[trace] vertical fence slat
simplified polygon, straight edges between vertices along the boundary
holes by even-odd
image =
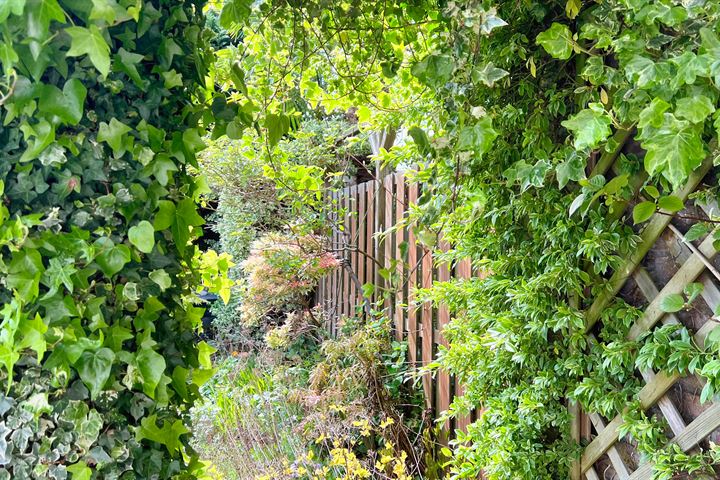
[[[465,280],[471,278],[472,272],[472,266],[470,258],[466,258],[457,263],[455,270],[455,276],[456,278]],[[471,422],[471,415],[461,415],[456,418],[456,428],[463,431],[467,431],[467,427]],[[455,388],[455,396],[460,396],[464,395],[464,388],[460,383],[456,381]]]
[[[356,244],[358,253],[357,258],[357,274],[359,281],[360,287],[366,283],[365,271],[366,239],[367,210],[366,207],[366,196],[367,182],[358,186],[358,223],[357,240]],[[358,291],[356,296],[358,305],[362,303],[362,291]]]
[[[401,342],[407,333],[403,309],[402,305],[405,299],[405,272],[401,249],[402,245],[405,240],[404,229],[400,228],[395,231],[395,246],[394,257],[397,261],[396,271],[399,282],[395,294],[395,311],[396,339]],[[404,176],[400,173],[394,175],[395,191],[395,216],[394,225],[400,224],[403,220],[406,200]]]
[[[350,219],[351,224],[350,247],[350,256],[351,270],[357,274],[358,268],[358,254],[357,250],[358,244],[359,215],[358,185],[353,185],[350,190],[350,194],[352,213]],[[351,314],[354,314],[354,309],[357,304],[357,299],[358,293],[355,283],[351,283],[351,295],[350,300],[351,310]]]
[[[412,368],[416,367],[418,347],[417,337],[418,333],[417,310],[414,304],[414,291],[417,285],[417,278],[418,248],[414,233],[411,228],[406,228],[408,247],[408,273],[407,284],[408,324],[407,328],[408,332],[408,339],[409,361]],[[418,195],[418,184],[412,184],[408,186],[407,210],[410,211],[410,206],[417,203]]]
[[[347,253],[347,249],[352,238],[350,230],[351,218],[350,216],[351,212],[350,188],[345,188],[343,191],[343,207],[345,210],[345,214],[343,222],[343,228],[342,257],[345,261],[349,260]],[[343,281],[344,283],[342,297],[343,306],[342,313],[345,316],[349,316],[351,308],[351,293],[350,276],[347,268],[343,268]]]
[[[336,271],[331,271],[329,276],[330,282],[330,299],[329,297],[330,314],[332,318],[337,318],[337,278]],[[336,208],[337,202],[337,193],[333,192],[331,196],[331,211],[329,217],[331,224],[336,224],[337,212]],[[331,243],[333,250],[337,244],[337,233],[334,227],[331,234]]]
[[[376,181],[367,182],[366,202],[367,214],[366,227],[367,225],[366,235],[366,263],[365,268],[366,278],[364,283],[374,283],[375,278],[374,273],[374,260],[377,256],[374,233],[375,228],[375,202],[377,183]],[[375,301],[376,295],[372,294],[370,300]]]
[[[437,400],[436,404],[437,414],[441,413],[449,408],[451,396],[450,381],[449,373],[443,369],[437,370],[437,387],[436,392]],[[441,304],[437,310],[437,335],[434,342],[438,346],[448,346],[443,334],[443,330],[450,318],[449,309],[447,305]],[[442,262],[437,264],[437,275],[438,281],[444,282],[450,280],[450,270],[447,262]],[[442,433],[439,438],[440,444],[447,445],[449,426],[448,421],[442,424]],[[449,251],[449,246],[447,242],[441,241],[439,247],[444,252]]]
[[[394,183],[395,177],[394,173],[384,177],[384,215],[383,230],[386,231],[393,225],[393,220],[394,208],[397,208],[397,203],[395,199]],[[393,244],[395,239],[394,235],[389,234],[384,237],[383,244],[384,251],[383,254],[383,264],[388,273],[390,272],[391,263],[394,256]],[[392,293],[392,279],[389,275],[387,280],[382,283],[386,287],[384,306],[389,318],[393,318],[393,312],[391,308],[393,304],[394,293]],[[395,322],[396,339],[402,340],[402,324],[398,326]]]
[[[422,365],[426,366],[432,362],[434,357],[433,332],[433,310],[431,302],[423,302],[421,309],[421,326],[420,333],[422,336]],[[421,280],[421,288],[431,288],[433,281],[433,267],[432,252],[424,247],[422,255],[420,276]],[[423,386],[427,408],[433,408],[433,378],[431,374],[427,373],[423,376]]]

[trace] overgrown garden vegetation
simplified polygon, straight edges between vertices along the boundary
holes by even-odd
[[[697,239],[710,244],[709,269],[720,236],[716,209],[720,86],[720,2],[714,0],[424,1],[157,0],[0,0],[0,479],[378,478],[403,480],[419,478],[560,479],[575,476],[584,447],[572,432],[577,408],[609,420],[620,417],[618,432],[633,449],[636,465],[653,461],[652,478],[718,478],[720,451],[710,438],[685,449],[672,442],[661,414],[642,404],[643,372],[700,377],[693,401],[701,408],[720,395],[720,331],[698,329],[690,320],[715,316],[700,299],[715,283],[689,281],[657,304],[676,320],[646,333],[635,330],[645,307],[622,283],[660,236],[659,218],[667,218],[695,255]],[[417,373],[407,362],[407,344],[395,341],[383,302],[362,304],[333,337],[314,295],[319,279],[332,270],[348,269],[346,254],[327,242],[348,212],[328,199],[333,191],[398,168],[421,187],[421,198],[405,219],[424,249],[450,264],[469,258],[482,277],[444,282],[417,292],[418,300],[448,306],[453,314],[435,367],[450,371],[465,388],[446,415],[482,409],[480,417],[445,448],[437,445],[431,413],[424,411]],[[372,132],[403,132],[404,142],[372,153]],[[210,307],[198,297],[209,293],[219,296]],[[202,324],[206,306],[215,318]]]

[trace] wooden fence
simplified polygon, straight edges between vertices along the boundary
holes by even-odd
[[[342,319],[362,312],[365,308],[360,286],[370,284],[378,286],[369,296],[372,302],[383,302],[382,306],[393,320],[395,338],[408,344],[408,361],[413,369],[425,366],[434,361],[439,345],[446,345],[441,330],[450,320],[450,312],[446,306],[435,307],[429,302],[419,304],[414,298],[414,290],[430,287],[435,280],[442,281],[453,278],[469,278],[473,273],[469,260],[451,266],[434,262],[432,252],[417,243],[412,230],[403,226],[407,213],[417,201],[421,191],[417,183],[407,183],[402,173],[386,175],[381,181],[376,180],[348,187],[328,198],[330,212],[337,210],[348,212],[343,218],[333,218],[333,223],[340,226],[331,237],[332,249],[349,263],[350,269],[339,269],[321,281],[318,289],[317,300],[329,319],[328,329],[335,335]],[[431,410],[433,418],[447,409],[455,396],[462,394],[462,387],[447,372],[439,371],[435,376],[425,374],[422,379],[426,408]],[[441,426],[440,442],[445,445],[456,429],[463,429],[476,417],[476,411],[467,416],[455,419]],[[383,238],[379,234],[395,226],[396,230]],[[384,273],[391,271],[395,274],[392,283]],[[402,252],[406,247],[408,252],[403,257]],[[382,294],[392,291],[391,296]]]

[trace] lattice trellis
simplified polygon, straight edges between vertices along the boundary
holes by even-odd
[[[631,327],[628,339],[635,340],[659,324],[676,324],[682,322],[678,315],[663,312],[660,307],[661,300],[671,294],[680,293],[691,282],[700,282],[705,286],[700,299],[702,315],[701,324],[687,325],[694,333],[694,341],[702,347],[707,336],[718,324],[712,317],[712,313],[720,304],[720,274],[712,262],[717,253],[713,245],[713,235],[709,234],[697,247],[685,238],[679,228],[672,224],[672,216],[661,212],[656,214],[641,232],[642,243],[610,278],[608,290],[597,297],[586,313],[586,332],[592,338],[592,333],[604,310],[615,296],[640,298],[647,305],[640,319]],[[572,435],[589,442],[571,475],[575,479],[650,479],[653,474],[653,464],[640,460],[631,444],[618,439],[618,429],[622,423],[622,415],[606,420],[596,413],[582,413],[571,409],[576,418]],[[696,414],[682,413],[683,403],[673,391],[675,386],[686,380],[677,375],[664,372],[645,371],[640,373],[645,384],[638,396],[643,409],[661,414],[667,420],[669,441],[690,453],[720,427],[720,403],[708,403]],[[709,157],[683,187],[672,193],[684,200],[692,193],[711,168],[712,163]],[[659,264],[673,271],[669,280],[658,273],[653,274],[651,266]],[[702,206],[707,215],[718,215],[717,206]],[[645,179],[636,177],[634,186],[639,187]],[[605,168],[615,160],[605,158]],[[651,265],[652,256],[658,261]]]

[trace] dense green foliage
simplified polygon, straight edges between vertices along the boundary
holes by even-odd
[[[459,477],[475,478],[482,468],[489,478],[564,478],[579,449],[570,438],[566,398],[578,401],[585,409],[612,417],[630,403],[641,386],[634,373],[635,366],[647,366],[648,338],[628,342],[627,332],[639,311],[618,301],[604,311],[593,342],[587,341],[584,309],[605,289],[605,280],[640,241],[622,214],[629,201],[639,197],[632,216],[635,223],[645,223],[659,208],[667,215],[681,210],[684,202],[672,192],[716,152],[718,85],[718,3],[641,0],[588,3],[572,0],[563,5],[544,2],[449,2],[439,8],[433,2],[332,4],[311,1],[304,4],[228,2],[221,17],[260,32],[284,32],[259,45],[272,45],[270,61],[262,64],[270,78],[248,68],[245,77],[271,108],[280,108],[266,99],[285,99],[294,92],[330,108],[360,105],[359,117],[367,129],[404,122],[416,144],[417,180],[423,183],[421,206],[413,215],[422,242],[431,246],[440,232],[455,248],[447,259],[473,258],[475,265],[492,273],[488,278],[438,286],[428,294],[440,302],[450,302],[457,317],[447,330],[450,345],[440,362],[466,384],[466,396],[453,407],[484,406],[485,414],[458,440],[453,472]],[[640,435],[633,435],[644,455],[655,460],[659,479],[697,465],[671,453],[665,437],[648,442]],[[710,373],[717,352],[713,343],[686,371]],[[626,433],[640,432],[632,424],[642,416],[626,414]],[[677,332],[652,340],[679,346]],[[697,197],[712,197],[718,186],[706,185]],[[274,118],[265,124],[271,133],[286,124]],[[413,155],[403,148],[395,161],[407,162]],[[289,70],[293,75],[283,89],[277,81]],[[697,239],[709,231],[703,225],[693,232]],[[654,368],[669,368],[658,355]],[[254,57],[240,54],[239,67]],[[605,170],[619,156],[615,172]],[[587,178],[599,162],[599,174]]]
[[[208,59],[201,2],[16,0],[0,3],[2,81],[0,143],[0,300],[3,321],[0,327],[0,478],[137,478],[192,478],[199,465],[193,451],[187,448],[187,413],[205,379],[212,375],[209,346],[194,338],[203,310],[193,305],[193,291],[204,285],[215,291],[224,284],[220,274],[228,266],[225,258],[211,255],[201,259],[193,242],[203,222],[194,203],[205,188],[186,171],[203,145],[204,86]]]

